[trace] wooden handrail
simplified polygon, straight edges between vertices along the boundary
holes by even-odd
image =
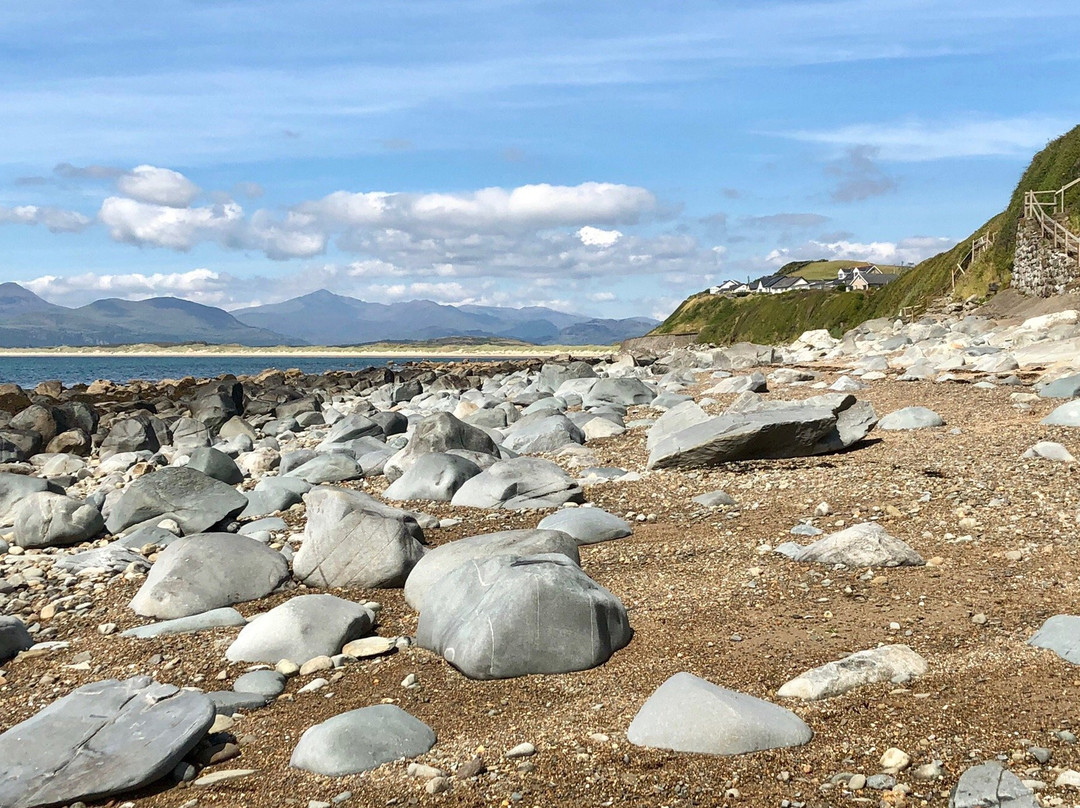
[[[952,288],[955,292],[955,287],[957,278],[964,275],[973,262],[994,243],[996,233],[988,232],[973,239],[970,247],[968,251],[961,259],[952,271]]]

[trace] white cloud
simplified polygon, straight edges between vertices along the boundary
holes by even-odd
[[[623,235],[619,230],[605,230],[590,226],[585,226],[577,231],[577,235],[583,244],[587,246],[592,246],[604,248],[609,247],[616,243]]]
[[[117,178],[117,188],[123,194],[133,199],[146,203],[171,207],[184,208],[191,204],[200,191],[196,185],[183,175],[173,170],[149,165],[140,165]]]
[[[160,296],[176,296],[213,306],[228,301],[230,286],[239,282],[236,278],[204,268],[198,268],[187,272],[142,274],[138,273],[97,274],[89,273],[67,276],[45,275],[18,283],[52,302],[67,305],[81,305],[101,297],[118,297],[126,299],[143,299]]]
[[[0,224],[7,223],[31,225],[41,224],[54,233],[67,233],[80,232],[91,224],[91,219],[79,212],[48,206],[42,207],[31,205],[8,207],[0,206]]]
[[[883,264],[898,265],[906,263],[917,263],[952,247],[958,242],[954,239],[939,237],[911,237],[895,242],[882,241],[865,243],[846,240],[830,242],[810,241],[796,247],[772,250],[765,259],[768,263],[779,266],[794,260],[824,259],[837,260],[857,260]]]
[[[991,119],[970,116],[961,120],[945,122],[908,121],[857,124],[828,130],[801,130],[774,134],[799,140],[848,147],[869,147],[876,150],[876,156],[885,161],[917,162],[953,158],[998,156],[1027,158],[1045,146],[1047,142],[1071,128],[1075,122],[1061,118],[1045,116],[1034,116]]]
[[[145,245],[163,247],[186,252],[201,241],[217,241],[226,246],[239,246],[234,238],[243,225],[244,211],[236,202],[206,207],[184,208],[147,203],[123,197],[108,197],[103,201],[98,218],[109,230],[110,236],[115,240],[141,246]]]
[[[599,292],[597,293],[592,293],[587,296],[590,301],[597,302],[610,302],[616,300],[616,295],[611,292]]]

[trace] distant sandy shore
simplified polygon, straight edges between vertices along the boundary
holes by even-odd
[[[66,347],[36,349],[0,348],[0,356],[31,358],[56,356],[61,357],[244,357],[347,358],[354,357],[468,359],[491,358],[502,359],[540,357],[569,353],[578,356],[593,356],[609,354],[618,350],[611,346],[532,346],[510,347],[503,345],[434,346],[416,345],[411,347],[374,345],[353,348],[297,347],[282,346],[262,348],[231,345],[189,347],[160,347],[152,345],[133,345],[113,348],[77,347]]]

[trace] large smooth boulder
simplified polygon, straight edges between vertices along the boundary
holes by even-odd
[[[501,556],[467,562],[439,579],[426,594],[417,629],[417,644],[439,653],[466,676],[473,679],[501,679],[533,674],[555,674],[592,668],[605,662],[613,653],[629,644],[632,634],[624,606],[613,594],[588,577],[570,558],[554,553],[523,557]]]
[[[1075,665],[1080,665],[1080,616],[1066,615],[1062,614],[1049,617],[1027,643],[1032,646],[1051,650],[1067,661]]]
[[[361,478],[363,474],[362,468],[352,456],[338,453],[316,455],[299,466],[281,474],[303,480],[313,485],[319,485],[327,483],[342,482]],[[282,468],[285,464],[283,456],[282,461]]]
[[[103,440],[99,451],[102,458],[119,453],[145,451],[155,452],[162,446],[161,437],[167,437],[167,430],[161,420],[145,412],[140,412],[129,417],[115,421]]]
[[[1044,398],[1071,399],[1080,396],[1080,374],[1075,374],[1056,379],[1040,386],[1038,391],[1038,395]]]
[[[881,418],[878,424],[878,428],[888,431],[903,431],[944,426],[944,420],[935,411],[919,406],[911,406],[894,411]]]
[[[343,417],[334,424],[322,442],[323,447],[347,442],[363,437],[373,437],[381,439],[386,436],[382,426],[371,418],[363,415],[355,414]]]
[[[859,652],[810,670],[784,684],[776,693],[783,698],[796,698],[806,700],[820,700],[840,695],[858,687],[879,682],[890,682],[902,684],[926,673],[928,665],[922,657],[906,645],[898,644],[884,646]]]
[[[627,730],[627,740],[638,746],[685,752],[721,755],[733,755],[769,749],[805,745],[813,736],[813,732],[797,715],[779,706],[745,694],[722,688],[689,673],[678,673],[663,683],[642,706]]]
[[[369,634],[375,622],[375,614],[362,605],[330,595],[299,595],[251,620],[226,651],[225,657],[231,661],[261,662],[274,664],[286,658],[299,665],[319,656],[334,656],[346,643]]]
[[[556,508],[567,502],[584,502],[583,490],[562,468],[551,462],[540,458],[520,457],[497,462],[480,474],[465,482],[450,501],[456,506],[518,510],[533,508]]]
[[[1067,402],[1057,407],[1048,415],[1039,422],[1044,425],[1069,426],[1080,426],[1080,400],[1076,399]]]
[[[410,571],[423,555],[423,533],[412,514],[388,506],[361,492],[331,487],[316,487],[306,495],[307,519],[303,543],[293,562],[295,577],[311,586],[334,587],[390,588],[402,586]]]
[[[106,522],[108,529],[114,534],[152,519],[173,518],[185,535],[200,533],[237,514],[247,505],[247,498],[235,489],[194,469],[183,467],[169,467],[160,469],[137,479],[127,488],[113,507]]]
[[[612,404],[626,407],[634,405],[645,405],[651,403],[656,397],[655,391],[639,379],[631,377],[601,379],[591,386],[582,396],[582,407],[586,409]]]
[[[244,475],[232,458],[217,449],[208,447],[201,447],[191,451],[187,467],[203,473],[212,478],[220,481],[229,485],[237,485],[243,481]]]
[[[892,536],[879,523],[861,523],[825,536],[813,543],[804,547],[793,557],[795,561],[839,565],[854,568],[879,567],[920,566],[925,564],[924,559],[906,543]]]
[[[285,510],[303,501],[303,495],[312,489],[312,484],[294,477],[271,476],[261,479],[252,491],[247,492],[248,503],[239,516],[243,518],[255,516],[263,516],[267,514]]]
[[[508,555],[520,557],[554,553],[564,555],[576,564],[581,564],[576,540],[566,533],[557,530],[539,529],[523,529],[477,535],[448,542],[428,551],[412,570],[405,583],[404,594],[406,600],[416,611],[423,611],[426,599],[433,586],[443,577],[467,562]]]
[[[13,524],[19,505],[28,497],[36,493],[50,491],[57,493],[63,492],[43,478],[7,472],[0,472],[0,525],[8,525]]]
[[[650,427],[646,436],[646,448],[650,450],[664,439],[691,426],[710,420],[711,416],[694,401],[690,400],[678,404],[663,413]]]
[[[851,395],[835,394],[817,397],[806,402],[753,402],[744,407],[670,433],[654,444],[649,454],[648,468],[702,467],[730,461],[808,456],[840,451],[862,440],[876,424],[876,416],[870,403],[858,402]]]
[[[189,453],[196,449],[210,446],[212,442],[212,433],[210,428],[203,422],[193,418],[181,417],[172,426],[172,445],[179,453]]]
[[[160,619],[171,619],[188,616],[262,597],[273,591],[289,576],[288,565],[282,554],[251,538],[231,533],[210,533],[190,536],[172,543],[163,551],[151,568],[146,580],[131,601],[130,606],[137,614]]]
[[[423,419],[416,427],[409,443],[385,464],[384,473],[389,480],[394,481],[399,477],[424,454],[435,452],[448,452],[455,449],[460,449],[498,456],[498,449],[491,437],[483,430],[459,420],[450,413],[438,412]]]
[[[548,414],[536,419],[524,417],[506,430],[502,445],[515,452],[524,454],[547,453],[554,452],[569,444],[583,444],[585,440],[584,431],[563,414]]]
[[[20,547],[33,548],[70,545],[89,540],[101,534],[106,527],[99,510],[84,501],[46,491],[30,495],[16,509],[14,529],[14,543]]]
[[[193,418],[206,424],[209,428],[216,430],[229,420],[243,413],[243,387],[237,380],[212,382],[198,389],[189,404]]]
[[[4,777],[0,779],[0,805],[9,808],[28,808],[72,803],[77,800],[94,800],[138,789],[165,776],[204,737],[215,719],[215,708],[204,694],[158,683],[143,675],[123,681],[109,680],[84,685],[0,735],[0,758],[3,762]]]
[[[1006,769],[996,761],[989,761],[980,765],[970,768],[964,772],[951,792],[948,804],[949,808],[1040,808],[1041,804],[1033,791],[1022,782],[1019,777]]]
[[[421,456],[382,493],[385,499],[397,501],[417,500],[450,501],[458,489],[467,481],[481,472],[481,468],[467,458],[452,454],[434,452]]]
[[[631,535],[630,525],[624,520],[599,508],[580,507],[562,509],[546,517],[538,523],[537,528],[564,532],[573,537],[579,545],[588,545],[625,537]]]
[[[436,742],[436,735],[428,726],[395,705],[379,704],[340,714],[307,729],[301,737],[291,756],[290,766],[326,776],[340,776],[367,771],[403,758],[415,757],[429,751]]]
[[[13,428],[36,433],[40,438],[43,444],[49,443],[58,433],[58,425],[51,408],[38,404],[34,404],[20,412],[11,419],[8,425]]]
[[[18,618],[14,616],[0,616],[0,664],[4,663],[31,647],[34,643],[24,623]]]

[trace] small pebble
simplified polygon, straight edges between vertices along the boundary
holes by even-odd
[[[537,750],[533,744],[524,741],[506,752],[506,758],[513,758],[528,757],[536,754]]]

